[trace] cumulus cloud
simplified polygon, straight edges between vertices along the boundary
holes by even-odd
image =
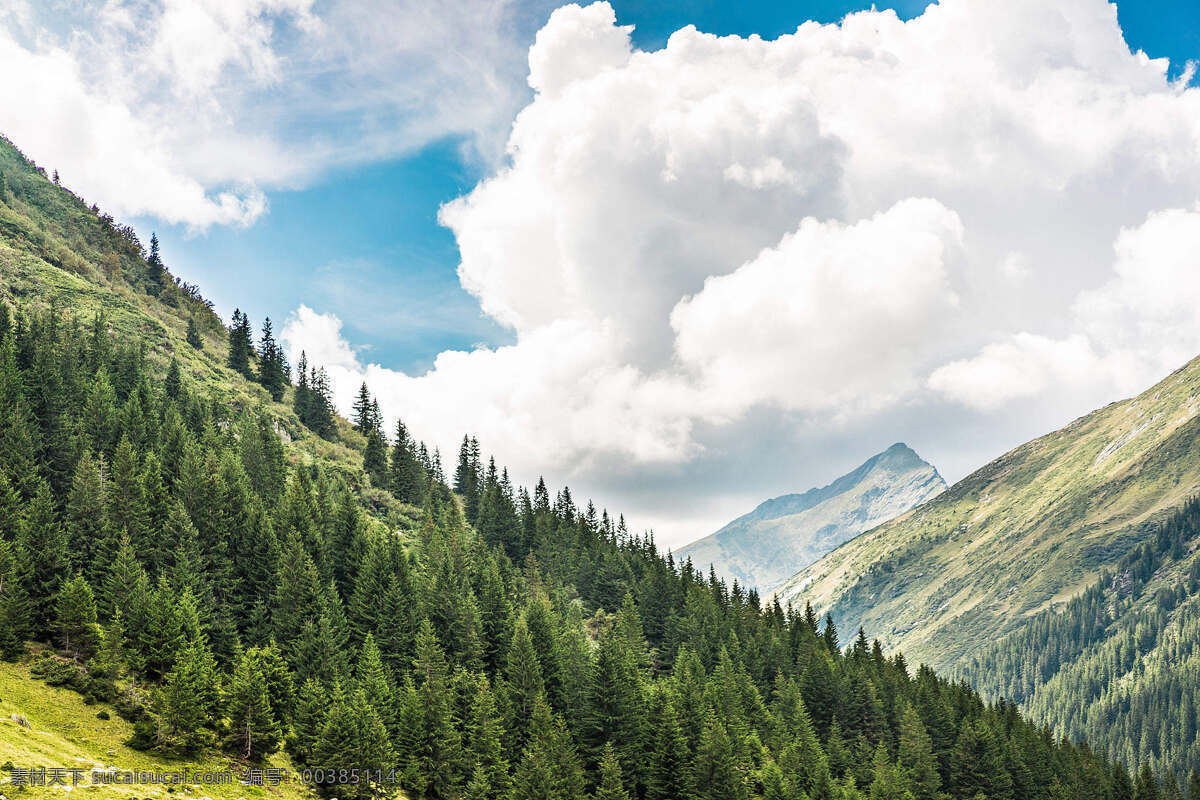
[[[775,40],[713,36],[685,27],[654,53],[637,49],[607,3],[563,7],[551,15],[528,55],[531,99],[512,123],[504,166],[440,213],[460,245],[460,281],[491,317],[513,330],[515,345],[441,354],[428,373],[410,376],[363,362],[348,348],[329,355],[346,373],[337,386],[344,397],[365,375],[388,409],[445,447],[470,429],[520,472],[537,468],[637,499],[649,518],[662,518],[646,486],[708,471],[727,476],[726,495],[764,492],[762,471],[746,478],[726,468],[771,436],[780,490],[796,490],[831,478],[830,437],[838,430],[882,437],[863,457],[913,430],[924,438],[912,442],[952,477],[1120,392],[1136,390],[1200,349],[1195,257],[1200,173],[1200,90],[1167,79],[1168,64],[1127,47],[1113,6],[1101,0],[944,1],[906,23],[888,11],[863,11],[830,26],[810,22]],[[320,326],[312,312],[298,314],[286,334],[293,349]],[[676,541],[708,530],[673,531]]]
[[[1141,225],[1120,231],[1115,241],[1112,274],[1101,286],[1081,291],[1070,310],[1072,332],[1059,339],[1022,331],[985,346],[977,355],[944,365],[930,375],[929,388],[979,410],[1001,409],[1013,399],[1035,397],[1051,392],[1080,393],[1095,396],[1136,393],[1162,375],[1196,356],[1200,348],[1200,212],[1178,209],[1152,211]]]
[[[937,201],[913,199],[853,225],[805,219],[799,229],[731,274],[707,279],[698,295],[682,299],[670,315],[680,362],[699,374],[704,396],[739,412],[756,403],[772,403],[791,410],[829,410],[842,414],[885,405],[912,388],[918,370],[936,351],[945,319],[956,312],[959,299],[953,287],[948,257],[957,255],[963,233],[959,217]]]
[[[509,123],[529,91],[523,85],[525,48],[533,24],[523,21],[549,9],[546,0],[457,0],[434,7],[417,1],[315,3],[309,0],[93,0],[76,4],[0,3],[0,71],[20,78],[0,85],[0,129],[38,161],[58,169],[73,189],[119,216],[151,215],[198,230],[213,225],[248,225],[266,213],[265,190],[298,187],[333,168],[402,155],[444,136],[463,137],[465,155],[490,162],[498,158]]]

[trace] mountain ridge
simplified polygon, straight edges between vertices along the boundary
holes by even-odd
[[[1010,451],[961,480],[935,499],[855,538],[799,572],[778,588],[780,599],[812,602],[815,608],[832,613],[840,627],[863,625],[874,635],[937,668],[949,668],[972,654],[973,644],[1009,633],[1025,618],[1067,602],[1097,578],[1101,570],[1137,546],[1149,528],[1200,489],[1200,450],[1194,444],[1200,432],[1200,359],[1194,359],[1137,396],[1109,404]],[[891,613],[892,624],[877,624]],[[930,648],[936,638],[939,656]]]
[[[710,564],[721,574],[765,592],[785,580],[796,569],[806,565],[848,539],[929,499],[944,489],[946,484],[935,468],[904,443],[895,443],[849,472],[820,487],[768,499],[719,530],[680,549],[676,555],[682,559],[690,558],[701,567]]]

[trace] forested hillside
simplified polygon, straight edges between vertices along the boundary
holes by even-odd
[[[1084,737],[1127,763],[1149,763],[1157,770],[1184,771],[1200,763],[1200,552],[1200,502],[1193,500],[1166,522],[1147,532],[1146,540],[1061,611],[1039,613],[1018,632],[986,648],[961,670],[962,675],[986,695],[1007,697],[1023,705],[1037,719],[1074,738]]]
[[[401,794],[413,798],[811,800],[1158,798],[1161,789],[1146,767],[1132,780],[1125,768],[1025,720],[1010,703],[987,704],[964,683],[950,683],[859,636],[843,651],[833,622],[771,604],[660,554],[651,539],[563,490],[515,488],[474,439],[466,436],[452,478],[403,425],[387,432],[365,387],[350,424],[336,416],[319,365],[299,364],[295,375],[267,334],[255,341],[244,314],[224,330],[196,290],[176,283],[157,252],[53,183],[5,142],[0,145],[0,652],[19,666],[0,673],[16,682],[25,669],[132,723],[129,745],[165,761],[222,757],[250,766],[281,752],[326,795],[346,798]],[[3,741],[11,777],[38,754],[17,738]],[[41,697],[23,686],[1,687],[4,696]]]
[[[1060,429],[1022,445],[972,473],[923,506],[855,538],[795,576],[779,590],[784,599],[808,600],[844,627],[862,625],[886,643],[942,670],[965,664],[986,644],[1022,628],[1030,618],[1048,609],[1059,610],[1146,541],[1155,524],[1171,514],[1200,488],[1200,359],[1195,359],[1136,397],[1101,408]]]

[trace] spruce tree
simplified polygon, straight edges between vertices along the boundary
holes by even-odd
[[[159,295],[169,282],[168,274],[160,255],[160,248],[156,233],[152,233],[149,254],[146,258],[148,282],[147,294]]]
[[[596,800],[629,800],[629,795],[624,788],[620,763],[610,741],[606,744],[602,754],[599,766],[600,781],[594,796]]]
[[[939,800],[941,782],[932,748],[932,744],[918,713],[911,705],[905,704],[901,716],[897,761],[907,776],[915,800]]]
[[[227,365],[247,378],[252,378],[250,363],[253,354],[251,340],[252,334],[248,317],[239,310],[235,309],[229,331]]]
[[[277,749],[280,738],[280,728],[271,704],[267,681],[255,652],[242,652],[237,660],[227,688],[224,708],[229,718],[225,744],[228,749],[240,757],[252,761],[259,761]]]
[[[57,596],[55,608],[56,625],[62,647],[76,659],[87,659],[94,653],[100,639],[101,632],[97,622],[97,613],[95,600],[91,588],[81,575],[77,575],[64,582]]]
[[[219,679],[215,662],[203,639],[197,639],[187,644],[166,679],[160,698],[156,743],[162,749],[183,754],[195,754],[210,741],[220,696]]]
[[[259,346],[259,381],[267,390],[274,401],[279,402],[283,398],[285,390],[290,380],[289,371],[285,357],[281,348],[273,337],[272,324],[268,316],[264,321]]]
[[[44,631],[50,629],[53,619],[53,609],[60,583],[65,579],[69,564],[67,537],[58,519],[49,485],[39,479],[35,495],[21,524],[16,542],[16,555],[24,577],[24,589],[29,599],[32,622],[35,630]]]
[[[413,443],[403,422],[398,419],[396,428],[395,439],[391,450],[390,471],[390,486],[393,493],[400,501],[421,506],[425,501],[427,478],[414,449]]]
[[[669,692],[662,686],[656,686],[652,692],[648,720],[648,727],[651,733],[647,743],[649,751],[646,768],[645,800],[674,800],[678,798],[685,800],[693,795],[695,789],[692,756],[688,749],[687,741],[672,702]]]
[[[187,325],[186,335],[185,337],[188,344],[197,350],[203,350],[203,342],[197,325],[193,317],[189,317]]]
[[[472,763],[472,790],[468,789],[468,796],[482,800],[503,800],[509,796],[511,781],[508,761],[505,757],[503,741],[505,733],[494,695],[486,677],[481,676],[471,706],[470,715],[467,721],[469,752]]]
[[[16,660],[24,651],[24,643],[33,631],[33,621],[28,596],[24,584],[21,565],[17,549],[11,543],[0,538],[0,658],[7,660]]]
[[[746,786],[738,766],[731,742],[725,726],[715,715],[710,714],[705,726],[697,757],[697,783],[701,797],[710,800],[747,800],[748,795]]]
[[[353,417],[352,421],[356,430],[365,435],[373,429],[372,399],[367,385],[365,381],[360,386],[356,398],[352,404]]]
[[[532,716],[538,702],[545,697],[544,687],[541,670],[525,620],[521,618],[516,624],[511,646],[505,660],[504,677],[501,689],[505,702],[507,724],[514,734],[509,743],[510,751],[514,756],[519,756],[525,744]]]
[[[103,578],[103,546],[106,535],[106,522],[105,505],[106,491],[102,460],[86,451],[76,467],[67,504],[65,520],[68,538],[68,559],[70,570],[82,571],[90,583],[98,585]]]

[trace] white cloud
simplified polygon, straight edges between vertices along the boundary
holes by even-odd
[[[1014,400],[1035,397],[1057,387],[1064,380],[1076,384],[1088,381],[1103,381],[1105,377],[1097,372],[1104,366],[1086,337],[1073,335],[1061,340],[1028,333],[1018,333],[1003,341],[986,345],[976,357],[949,362],[933,372],[929,380],[930,388],[956,401],[980,410],[994,410],[1004,407]]]
[[[0,71],[20,78],[0,86],[0,128],[35,160],[58,169],[71,188],[120,216],[151,215],[198,230],[214,224],[249,225],[266,212],[265,190],[296,187],[333,168],[401,155],[447,135],[465,137],[464,153],[490,161],[498,158],[507,126],[529,90],[523,86],[525,47],[545,0],[458,0],[435,7],[425,3],[291,0],[94,0],[77,4],[0,4]]]
[[[837,26],[808,23],[773,41],[680,30],[658,52],[639,51],[607,3],[555,10],[526,53],[530,19],[546,19],[536,0],[457,0],[449,5],[291,0],[113,0],[87,5],[66,23],[23,1],[0,6],[0,72],[29,77],[0,85],[0,127],[79,192],[121,215],[149,214],[194,226],[249,223],[266,211],[263,189],[299,184],[334,166],[395,155],[447,134],[468,136],[476,153],[498,165],[488,179],[440,211],[461,249],[460,280],[486,314],[512,330],[515,345],[440,354],[428,372],[411,376],[371,363],[344,341],[338,319],[302,306],[281,333],[290,348],[331,369],[341,406],[365,377],[393,416],[445,448],[470,429],[525,477],[538,468],[636,500],[648,518],[664,518],[646,489],[657,481],[702,481],[704,473],[729,476],[728,493],[757,494],[763,477],[729,469],[749,448],[787,450],[770,468],[792,490],[827,479],[831,431],[870,431],[888,445],[908,426],[928,437],[913,443],[951,475],[995,455],[993,438],[1012,444],[1149,380],[1200,350],[1199,213],[1200,90],[1167,79],[1167,63],[1128,50],[1113,6],[1101,0],[946,0],[905,23],[889,11],[854,13]],[[936,430],[911,423],[914,409],[939,409]],[[729,433],[770,431],[785,445]]]
[[[470,429],[523,477],[540,468],[583,487],[603,487],[651,520],[664,518],[648,487],[705,482],[704,473],[726,476],[726,495],[800,489],[831,477],[827,459],[838,431],[883,438],[862,457],[913,430],[924,438],[913,442],[953,477],[1015,444],[1159,374],[1200,349],[1195,288],[1196,213],[1162,210],[1192,207],[1200,197],[1200,91],[1167,80],[1167,63],[1128,50],[1112,6],[1100,0],[990,2],[947,0],[906,23],[889,11],[854,13],[837,26],[809,23],[774,41],[677,31],[661,51],[639,51],[606,4],[561,7],[538,34],[528,59],[534,96],[516,118],[508,142],[509,162],[441,213],[461,249],[460,279],[489,315],[514,330],[514,346],[441,354],[430,371],[414,377],[354,360],[344,378],[352,387],[365,375],[388,409],[444,447]],[[773,464],[745,475],[746,449],[772,453]],[[288,339],[294,348],[308,326],[301,313]],[[708,532],[678,527],[666,541]]]
[[[1200,353],[1200,212],[1175,208],[1151,212],[1140,226],[1120,230],[1114,245],[1115,257],[1112,276],[1098,288],[1082,290],[1070,310],[1072,333],[1058,339],[1023,331],[983,347],[977,355],[941,366],[930,377],[929,388],[968,406],[987,411],[1005,407],[1011,400],[1049,394],[1074,394],[1098,398],[1135,393]]]

